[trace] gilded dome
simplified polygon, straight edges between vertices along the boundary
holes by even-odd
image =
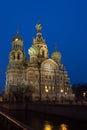
[[[16,35],[12,38],[12,42],[16,42],[19,41],[23,42],[23,40],[19,34],[18,30],[17,29]]]
[[[53,58],[51,59],[59,59],[60,61],[61,57],[61,53],[57,51],[55,52],[53,52],[51,57]]]
[[[30,49],[28,51],[30,55],[38,55],[39,51],[37,47],[33,45],[32,44],[32,48],[31,46]]]
[[[15,36],[14,38],[13,36],[12,42],[15,41],[23,41],[23,39],[19,36]]]
[[[12,38],[12,48],[15,50],[22,49],[23,44],[23,40],[18,33],[17,31],[16,35]]]

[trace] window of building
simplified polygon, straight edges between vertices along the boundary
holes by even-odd
[[[19,53],[17,58],[18,58],[19,61],[20,57],[20,55]]]
[[[51,75],[49,75],[49,79],[51,79]]]
[[[47,74],[46,76],[46,80],[48,78]]]
[[[49,86],[49,92],[51,90],[51,86]]]
[[[38,78],[38,75],[36,75],[36,78]]]
[[[52,85],[52,91],[56,90],[55,89],[54,85],[53,87]]]
[[[14,60],[15,59],[15,55],[13,55]]]
[[[47,89],[47,86],[45,86],[45,89]]]
[[[61,81],[63,79],[61,76]]]

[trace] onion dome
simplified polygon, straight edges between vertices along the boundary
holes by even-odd
[[[52,56],[52,59],[56,60],[60,60],[61,58],[61,53],[57,51],[55,52],[53,52],[51,58]]]
[[[17,49],[15,50],[19,49],[22,49],[23,44],[23,40],[19,34],[17,30],[16,34],[12,39],[12,45],[13,49]]]
[[[19,34],[19,32],[17,28],[16,35],[12,38],[12,42],[14,42],[15,40],[15,42],[19,41],[23,42],[23,40]]]
[[[15,41],[22,41],[23,43],[23,39],[18,35],[16,35],[16,36],[12,38],[12,42]]]
[[[28,51],[29,54],[32,55],[38,55],[39,51],[37,47],[33,45],[32,46]]]

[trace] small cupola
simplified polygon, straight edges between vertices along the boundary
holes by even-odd
[[[57,51],[56,51],[52,53],[51,58],[56,61],[60,61],[61,59],[61,53]]]
[[[22,49],[23,44],[23,40],[19,34],[17,30],[16,34],[12,39],[12,48],[15,50]]]

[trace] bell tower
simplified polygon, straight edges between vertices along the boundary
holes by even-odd
[[[13,37],[12,42],[12,50],[9,55],[9,62],[12,63],[16,63],[14,64],[19,63],[23,62],[24,58],[24,53],[22,49],[23,43],[23,39],[19,36],[18,32],[17,32],[15,37]]]
[[[12,42],[12,49],[10,53],[9,54],[9,62],[8,67],[6,73],[6,92],[9,96],[10,93],[14,94],[15,90],[16,92],[18,88],[16,87],[20,86],[18,85],[22,83],[23,79],[25,79],[24,74],[25,76],[25,70],[24,72],[25,66],[24,67],[25,61],[25,59],[26,57],[24,52],[22,48],[23,46],[23,39],[19,36],[18,32],[17,32],[15,37],[13,37]]]

